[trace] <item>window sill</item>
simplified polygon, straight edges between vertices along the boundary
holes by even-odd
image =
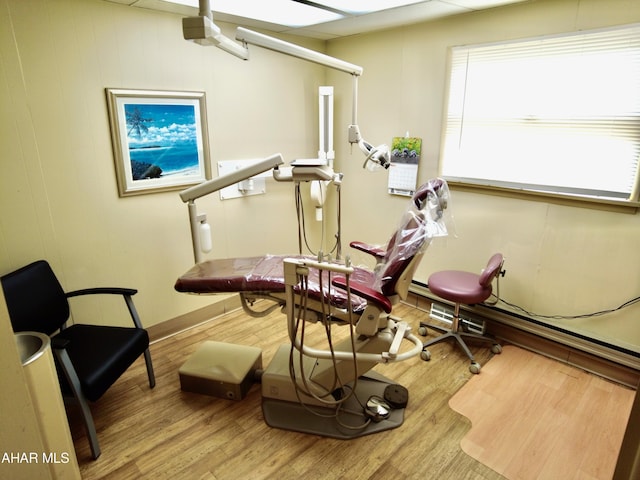
[[[476,184],[447,179],[447,183],[451,189],[455,190],[480,193],[526,200],[543,202],[574,207],[594,209],[619,213],[636,214],[640,206],[640,202],[580,196],[522,189],[504,187],[482,184]]]

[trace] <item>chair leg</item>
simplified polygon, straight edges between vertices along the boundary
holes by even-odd
[[[462,349],[469,359],[471,363],[475,363],[475,358],[465,341],[463,339],[461,334],[457,333],[457,334],[453,335],[457,342],[461,349]]]
[[[493,353],[499,353],[501,350],[500,346],[491,338],[482,335],[461,331],[461,325],[459,313],[459,305],[456,304],[454,310],[451,329],[444,328],[439,326],[428,324],[421,322],[420,327],[425,329],[430,328],[442,333],[443,334],[428,341],[423,344],[423,352],[427,352],[421,357],[426,360],[431,359],[427,349],[429,346],[451,339],[455,340],[458,345],[464,352],[471,362],[470,369],[471,373],[479,373],[480,369],[480,365],[476,362],[473,354],[464,340],[464,338],[491,344]]]
[[[425,329],[424,335],[425,334],[426,336],[426,329],[431,329],[443,334],[450,332],[451,330],[440,326],[429,324],[422,322],[420,322],[420,327]]]
[[[90,409],[84,397],[77,398],[77,399],[81,409],[83,417],[93,459],[97,459],[101,455],[101,450],[99,444],[95,427]]]
[[[450,331],[449,332],[423,343],[423,350],[427,349],[430,346],[439,343],[452,339],[458,344],[467,356],[472,363],[476,361],[472,353],[462,338],[462,335],[456,332]]]
[[[126,304],[134,324],[138,329],[143,329],[138,313],[132,298],[130,295],[123,295]],[[153,367],[149,348],[147,348],[144,353],[145,360],[148,376],[150,388],[154,388],[155,384],[155,379]]]
[[[66,350],[62,349],[54,349],[54,351],[72,391],[75,399],[80,407],[83,418],[90,447],[93,459],[97,459],[100,455],[101,451],[97,437],[97,434],[89,406],[82,392],[79,380]]]
[[[147,348],[144,353],[144,356],[147,370],[150,388],[154,388],[156,383],[154,373],[150,352],[151,351]]]

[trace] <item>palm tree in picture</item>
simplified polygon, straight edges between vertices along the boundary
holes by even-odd
[[[148,132],[148,127],[144,124],[147,122],[151,122],[154,120],[151,118],[144,118],[142,112],[136,107],[130,112],[126,112],[126,119],[127,125],[130,125],[127,135],[128,137],[133,131],[139,137]]]

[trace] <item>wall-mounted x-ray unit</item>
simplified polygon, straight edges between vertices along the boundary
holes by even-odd
[[[352,145],[356,143],[366,157],[363,167],[380,166],[388,169],[390,162],[390,148],[385,144],[374,146],[363,139],[357,121],[358,78],[364,72],[362,67],[310,49],[241,27],[236,29],[236,38],[241,44],[236,43],[223,35],[213,21],[210,0],[199,0],[199,16],[183,18],[183,35],[185,39],[203,45],[214,45],[244,60],[249,60],[248,45],[254,45],[315,63],[350,74],[353,79],[353,96],[352,123],[349,127],[348,134],[348,140]]]

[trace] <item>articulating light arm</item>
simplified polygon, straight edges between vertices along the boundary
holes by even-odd
[[[180,192],[180,196],[183,202],[188,204],[189,219],[190,221],[194,259],[196,263],[200,263],[202,259],[202,251],[207,251],[211,249],[210,241],[210,237],[206,237],[208,226],[206,222],[206,214],[198,214],[197,209],[195,204],[195,200],[205,196],[269,170],[273,169],[277,170],[284,162],[281,154],[277,153],[255,164],[235,171],[229,174],[215,178],[189,188]],[[206,234],[201,236],[204,228]]]
[[[183,202],[193,201],[204,196],[240,182],[259,174],[278,167],[284,163],[282,155],[277,153],[254,164],[225,175],[209,180],[189,188],[180,192],[180,196]]]

